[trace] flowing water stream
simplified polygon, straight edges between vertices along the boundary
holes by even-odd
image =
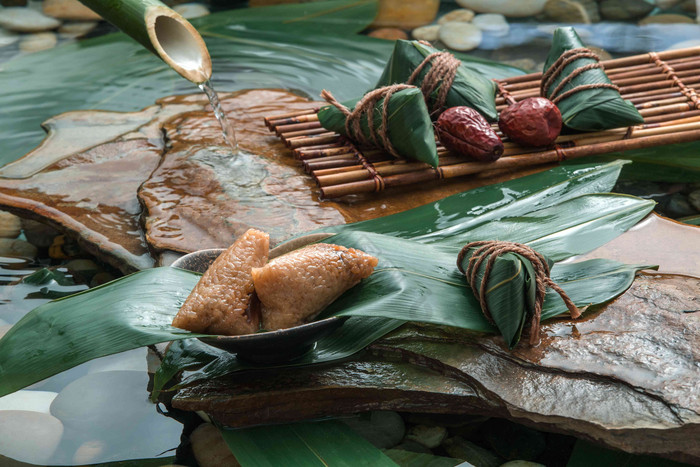
[[[224,140],[233,150],[233,154],[237,154],[239,150],[235,129],[226,116],[217,93],[211,84],[210,80],[208,80],[202,83],[197,86],[205,93],[209,100],[215,116],[221,126]]]

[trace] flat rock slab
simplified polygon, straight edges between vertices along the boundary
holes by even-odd
[[[243,372],[181,389],[172,400],[174,408],[204,411],[221,424],[237,427],[311,419],[377,409],[431,413],[478,414],[501,417],[605,444],[628,452],[658,455],[685,462],[700,463],[700,303],[700,279],[674,275],[640,276],[626,293],[603,310],[589,314],[584,320],[551,322],[543,327],[544,341],[536,348],[521,347],[510,353],[501,338],[452,329],[425,325],[408,325],[370,346],[364,354],[342,363],[327,366]]]

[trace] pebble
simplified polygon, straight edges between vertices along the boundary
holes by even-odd
[[[432,23],[436,16],[440,6],[440,0],[383,0],[379,2],[377,14],[371,26],[372,28],[389,27],[396,27],[407,30]]]
[[[76,465],[80,465],[93,464],[97,463],[107,450],[108,448],[107,443],[103,440],[90,440],[82,443],[76,450],[73,456],[72,463]]]
[[[666,49],[667,50],[674,50],[686,48],[696,47],[700,46],[700,39],[690,39],[688,40],[682,41],[678,43],[674,44]]]
[[[95,12],[77,0],[44,0],[42,9],[44,14],[59,19],[66,19],[84,21],[88,21],[101,20],[101,17]]]
[[[107,272],[99,272],[94,275],[90,281],[89,286],[91,288],[101,285],[116,279],[115,276]]]
[[[680,193],[674,193],[668,200],[663,209],[668,216],[674,218],[690,216],[698,213],[698,212],[684,195]]]
[[[504,15],[498,14],[481,14],[474,17],[471,23],[483,31],[493,36],[501,37],[509,34],[510,27]]]
[[[380,29],[375,29],[368,33],[368,36],[381,39],[390,40],[407,40],[408,36],[406,32],[401,29],[397,28],[378,28]]]
[[[97,26],[98,22],[96,21],[75,21],[64,23],[58,30],[59,34],[63,37],[71,38],[74,39],[82,37],[86,35],[90,32]]]
[[[662,9],[668,9],[673,7],[680,3],[680,0],[655,0],[654,2],[656,6]]]
[[[379,449],[388,449],[398,444],[404,437],[406,430],[404,420],[398,413],[389,411],[372,411],[374,412],[365,413],[355,417],[341,420],[360,435]]]
[[[61,439],[64,429],[61,421],[48,414],[21,410],[0,411],[0,452],[4,456],[26,463],[42,465],[48,465]]]
[[[82,283],[89,283],[92,278],[102,269],[93,261],[88,259],[74,259],[64,265],[74,277],[74,281]]]
[[[654,24],[674,24],[678,23],[689,24],[695,24],[695,20],[686,15],[676,14],[660,14],[656,15],[648,16],[639,21],[639,25]]]
[[[4,211],[0,211],[0,238],[9,238],[13,239],[19,236],[21,229],[21,221],[19,217],[11,213]]]
[[[16,32],[39,32],[53,30],[60,26],[61,22],[32,9],[24,7],[9,7],[3,9],[0,15],[0,27]]]
[[[469,23],[459,22],[444,23],[439,32],[439,38],[447,47],[457,51],[467,51],[475,49],[480,45],[482,38],[482,33],[479,28]]]
[[[143,372],[147,370],[147,347],[143,347],[96,359],[88,363],[88,373],[92,373],[108,371],[122,371],[126,370],[139,371]]]
[[[234,466],[239,465],[217,428],[213,425],[209,423],[204,423],[200,425],[191,433],[190,438],[191,445],[194,456],[199,466],[204,467]]]
[[[0,28],[0,47],[10,45],[14,43],[19,40],[20,36],[12,32]]]
[[[430,41],[430,42],[438,40],[439,36],[440,25],[429,25],[416,28],[412,31],[412,35],[414,39],[419,40]]]
[[[409,429],[406,439],[415,441],[430,449],[434,449],[441,445],[443,441],[447,438],[448,433],[446,428],[441,426],[437,426],[415,425]]]
[[[582,4],[572,0],[549,0],[546,4],[543,12],[547,19],[559,23],[577,23],[590,24],[591,20],[586,10]]]
[[[428,454],[432,454],[431,450],[422,444],[413,440],[409,439],[405,439],[400,443],[391,449],[413,452],[418,453]]]
[[[172,9],[187,19],[195,18],[205,16],[210,14],[209,10],[206,6],[199,3],[185,3],[173,6]]]
[[[47,248],[53,243],[53,239],[60,233],[57,230],[45,224],[33,220],[25,219],[21,219],[22,227],[26,239],[32,244],[40,248]]]
[[[457,0],[457,4],[462,7],[468,9],[481,13],[499,13],[509,17],[524,17],[538,15],[543,9],[547,0]]]
[[[591,46],[587,46],[588,49],[595,53],[599,57],[601,61],[611,60],[613,58],[611,54],[605,50],[599,47]]]
[[[477,445],[458,436],[446,439],[443,443],[442,446],[451,457],[462,459],[475,466],[482,467],[499,467],[503,462],[497,455]]]
[[[20,390],[0,398],[0,411],[9,410],[18,410],[36,412],[50,414],[50,406],[57,395],[57,392],[45,391]]]
[[[691,192],[688,196],[688,200],[693,207],[698,211],[700,211],[700,189]]]
[[[440,25],[444,24],[448,22],[471,22],[475,15],[475,12],[471,10],[467,9],[455,9],[444,15],[439,18],[437,22]]]
[[[501,465],[500,467],[547,467],[544,465],[539,463],[522,460],[512,460]]]
[[[523,59],[510,60],[506,60],[502,61],[503,64],[511,66],[525,70],[529,72],[536,71],[534,70],[541,71],[541,68],[537,68],[535,61],[529,58],[521,58]]]
[[[21,257],[33,259],[37,256],[38,252],[37,248],[33,245],[21,239],[16,239],[0,238],[0,256]]]
[[[602,0],[599,5],[601,17],[606,20],[615,21],[622,21],[637,20],[649,14],[654,9],[654,5],[643,0]]]
[[[42,33],[37,33],[25,35],[21,40],[19,44],[19,49],[23,52],[31,53],[50,49],[56,46],[57,42],[57,37],[55,33],[51,32],[40,32]]]

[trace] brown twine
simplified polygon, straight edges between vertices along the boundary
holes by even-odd
[[[656,52],[649,52],[650,61],[655,63],[673,82],[680,90],[683,95],[691,102],[691,108],[696,108],[700,107],[700,99],[693,88],[686,85],[676,74],[674,68],[662,60],[660,58]]]
[[[421,90],[428,105],[434,91],[439,87],[438,95],[430,108],[431,115],[441,112],[445,105],[447,95],[453,84],[456,74],[461,62],[448,52],[434,52],[426,57],[415,69],[407,80],[407,84],[413,84],[418,78],[420,74],[427,65],[431,63],[431,69],[424,75],[421,85]]]
[[[517,103],[517,102],[506,88],[504,83],[500,81],[496,80],[493,80],[496,82],[498,91],[504,99],[508,105],[512,105]]]
[[[324,89],[321,94],[322,98],[337,108],[346,116],[345,128],[347,136],[362,143],[385,148],[393,157],[401,158],[393,146],[388,136],[388,104],[394,92],[416,87],[404,84],[397,84],[376,89],[367,93],[355,106],[352,111],[335,99],[331,93]],[[374,110],[378,102],[384,98],[382,109],[382,119],[379,127],[375,132],[374,123]],[[366,113],[369,132],[369,138],[363,133],[361,122],[362,118]]]
[[[567,84],[571,83],[574,78],[587,71],[603,67],[599,62],[599,57],[587,48],[575,48],[567,51],[562,54],[542,76],[540,91],[540,96],[551,99],[554,104],[579,92],[592,89],[605,88],[613,89],[619,92],[619,87],[610,83],[605,83],[585,84],[577,86],[559,95],[559,94]],[[550,88],[566,67],[575,61],[583,58],[592,59],[596,62],[577,68],[567,76],[566,75],[550,95],[549,91]]]
[[[579,318],[581,312],[562,289],[550,278],[550,270],[546,260],[541,254],[526,245],[512,242],[500,241],[476,241],[468,244],[463,247],[458,256],[457,263],[459,270],[466,275],[473,292],[479,301],[483,314],[491,324],[495,324],[486,302],[486,288],[493,265],[498,257],[507,253],[515,253],[530,261],[535,271],[536,289],[535,309],[530,324],[530,345],[536,345],[539,341],[539,329],[542,307],[546,293],[546,288],[549,287],[558,293],[568,308],[572,319]],[[480,288],[476,286],[478,270],[485,260],[486,264]],[[470,258],[466,272],[462,267],[462,263],[466,255],[471,248],[477,248]]]

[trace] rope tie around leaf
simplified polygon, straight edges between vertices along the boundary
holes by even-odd
[[[328,91],[324,89],[321,94],[322,98],[342,112],[346,116],[345,127],[346,133],[352,139],[364,144],[375,145],[383,148],[396,158],[401,157],[392,144],[388,134],[388,114],[389,102],[393,94],[406,89],[415,88],[415,86],[404,84],[397,84],[376,89],[365,94],[352,111],[340,102]],[[382,100],[381,122],[377,130],[374,125],[374,108]],[[362,119],[365,115],[367,119],[369,138],[362,130]]]
[[[619,87],[610,83],[592,83],[579,85],[559,95],[562,90],[578,76],[590,70],[603,68],[599,61],[598,55],[583,47],[568,50],[562,54],[542,76],[540,91],[540,95],[550,99],[555,104],[568,97],[579,92],[592,89],[607,88],[615,90],[619,92]],[[567,66],[576,61],[583,58],[595,60],[595,63],[588,64],[575,69],[565,77],[562,80],[550,94],[549,89],[562,73]]]
[[[432,65],[425,75],[420,86],[422,92],[429,107],[431,115],[438,113],[446,106],[446,101],[448,93],[451,88],[454,81],[461,62],[451,54],[447,52],[435,52],[428,55],[414,70],[406,82],[411,85],[415,83],[425,67],[429,64]],[[432,105],[429,104],[432,94],[439,88],[437,96]]]
[[[467,280],[480,304],[483,314],[490,323],[499,326],[492,315],[487,302],[489,280],[498,258],[511,252],[530,262],[534,271],[534,277],[536,289],[533,312],[530,323],[530,345],[536,345],[539,341],[539,324],[547,287],[551,288],[560,295],[569,310],[572,320],[581,316],[581,311],[569,297],[550,277],[550,265],[545,257],[527,245],[504,241],[476,241],[465,245],[460,252],[457,259],[457,264],[460,271],[465,274]],[[471,253],[466,269],[463,264],[468,253]],[[486,263],[482,272],[481,267]]]

